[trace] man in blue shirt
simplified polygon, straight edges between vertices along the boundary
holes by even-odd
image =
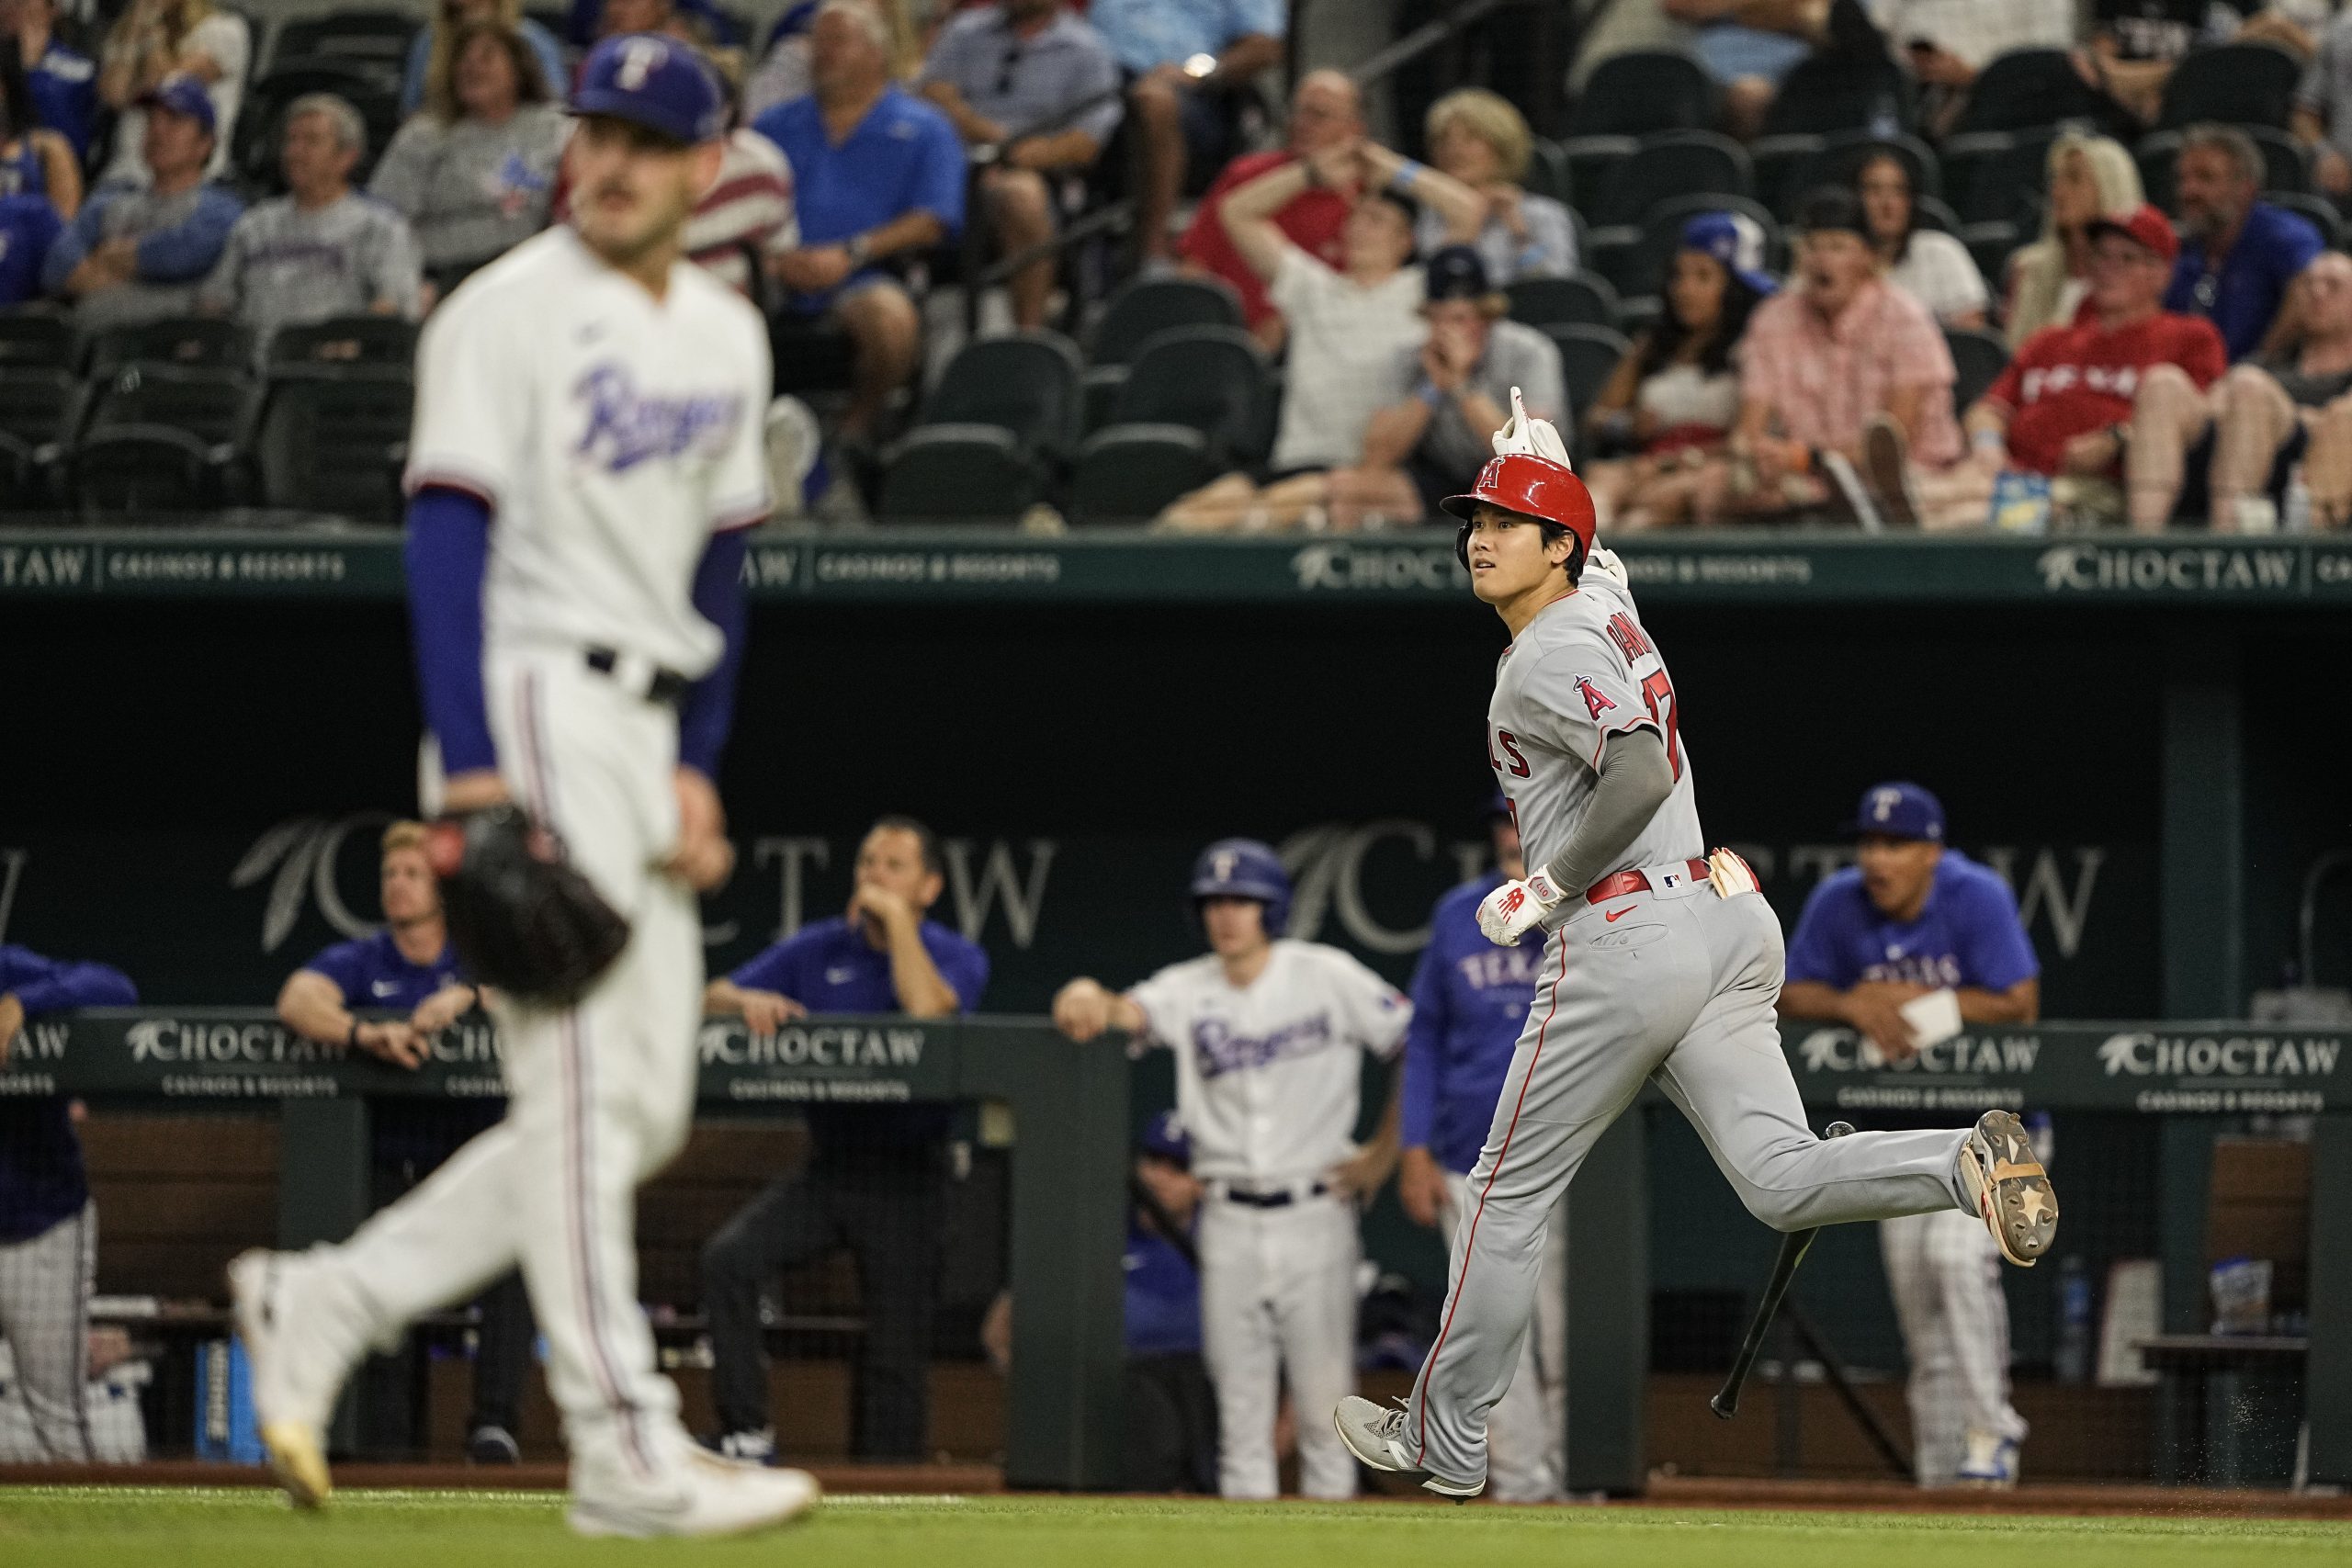
[[[52,1462],[91,1462],[98,1458],[87,1417],[88,1305],[94,1284],[96,1220],[69,1101],[54,1096],[0,1100],[0,1337],[11,1351],[41,1457]],[[138,994],[125,975],[101,964],[52,961],[20,946],[0,944],[0,1071],[7,1066],[11,1048],[27,1021],[68,1010],[136,1005]]]
[[[2267,170],[2263,155],[2248,135],[2233,127],[2200,123],[2186,130],[2175,170],[2177,214],[2188,233],[2163,303],[2167,310],[2208,317],[2221,333],[2233,363],[2251,355],[2264,343],[2293,281],[2326,246],[2307,219],[2256,199]]]
[[[481,990],[463,978],[447,935],[437,884],[425,855],[425,827],[412,820],[390,825],[380,839],[379,896],[386,925],[371,935],[330,945],[292,974],[280,989],[276,1010],[286,1027],[307,1039],[366,1053],[412,1071],[427,1059],[433,1037],[481,1005]],[[520,1275],[510,1272],[481,1297],[473,1411],[469,1421],[469,1455],[476,1463],[516,1463],[522,1380],[530,1360],[534,1325]],[[386,1098],[372,1106],[378,1205],[382,1206],[413,1187],[471,1137],[495,1122],[503,1107],[492,1102]]]
[[[92,60],[58,41],[54,30],[57,13],[56,0],[10,0],[0,6],[0,37],[12,32],[17,40],[28,93],[41,126],[61,133],[73,147],[77,161],[86,163],[97,107],[97,67]]]
[[[1124,1485],[1136,1493],[1215,1493],[1217,1483],[1217,1411],[1203,1353],[1199,1260],[1195,1239],[1203,1185],[1191,1172],[1191,1145],[1175,1111],[1156,1116],[1142,1137],[1132,1169],[1133,1196],[1124,1258],[1127,1407]]]
[[[25,303],[41,297],[41,271],[48,251],[64,227],[55,209],[44,196],[11,195],[0,197],[0,309]]]
[[[752,127],[784,151],[792,168],[801,244],[772,258],[774,275],[791,291],[787,310],[803,319],[831,315],[849,334],[854,353],[852,399],[837,430],[846,442],[870,443],[889,399],[911,380],[919,358],[921,321],[903,285],[876,264],[942,244],[960,231],[965,217],[966,162],[962,141],[944,113],[899,89],[891,80],[888,32],[877,12],[861,0],[825,0],[810,30],[811,93],[766,110]]]
[[[1905,1003],[1937,991],[1952,992],[1962,1022],[1978,1026],[2030,1023],[2039,1016],[2039,965],[2010,889],[1995,872],[1946,847],[1944,812],[1936,796],[1917,784],[1894,782],[1866,791],[1851,825],[1859,864],[1826,878],[1809,897],[1788,947],[1780,1010],[1783,1018],[1844,1023],[1860,1032],[1889,1061],[1916,1056],[1923,1044],[1900,1010]],[[2014,1485],[2026,1424],[2009,1401],[2007,1317],[1996,1243],[1980,1220],[1956,1209],[1881,1224],[1882,1251],[1911,1364],[1908,1396],[1914,1428],[1916,1472],[1920,1484]]]
[[[1413,1013],[1404,1049],[1399,1198],[1415,1223],[1438,1226],[1450,1247],[1458,1216],[1475,1210],[1477,1199],[1469,1179],[1494,1122],[1497,1103],[1536,989],[1540,948],[1494,946],[1477,927],[1477,906],[1506,879],[1524,878],[1525,865],[1516,826],[1498,793],[1489,814],[1496,868],[1442,895],[1431,914],[1431,937],[1417,965],[1410,987]],[[1535,1313],[1511,1386],[1488,1415],[1488,1490],[1498,1502],[1551,1502],[1565,1495],[1565,1199],[1544,1241]]]
[[[721,1427],[715,1445],[729,1457],[765,1461],[775,1453],[758,1300],[766,1282],[843,1246],[857,1255],[865,1324],[855,1371],[851,1449],[860,1458],[917,1459],[927,1454],[929,1355],[950,1106],[820,1106],[806,1112],[812,1156],[803,1171],[773,1183],[723,1225],[703,1250],[704,1306],[713,1346],[712,1392]],[[861,843],[846,915],[807,925],[707,987],[704,1009],[711,1016],[741,1016],[753,1035],[768,1035],[808,1013],[891,1014],[941,1019],[973,1010],[986,988],[989,960],[977,944],[923,916],[944,891],[944,866],[931,829],[909,817],[881,818]]]

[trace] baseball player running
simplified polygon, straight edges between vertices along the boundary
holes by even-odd
[[[1979,1215],[2011,1261],[2030,1265],[2052,1243],[2058,1211],[2048,1181],[2015,1114],[1989,1111],[1972,1130],[1862,1134],[1826,1142],[1812,1134],[1777,1035],[1774,1004],[1783,973],[1781,929],[1747,865],[1728,851],[1706,855],[1672,680],[1611,556],[1595,548],[1592,502],[1550,425],[1527,420],[1514,395],[1514,414],[1472,492],[1443,502],[1463,523],[1457,547],[1478,595],[1510,629],[1488,712],[1488,754],[1521,832],[1531,874],[1501,884],[1479,906],[1480,927],[1501,946],[1540,929],[1545,937],[1537,991],[1471,1180],[1478,1199],[1452,1246],[1451,1285],[1438,1336],[1409,1399],[1388,1410],[1353,1396],[1340,1403],[1334,1423],[1355,1456],[1377,1470],[1417,1475],[1434,1493],[1465,1498],[1486,1486],[1487,1416],[1513,1381],[1540,1270],[1546,1219],[1597,1137],[1651,1080],[1690,1118],[1750,1212],[1780,1231],[1960,1207]]]
[[[1315,1417],[1352,1387],[1360,1242],[1355,1204],[1385,1181],[1393,1158],[1393,1124],[1361,1150],[1351,1137],[1360,1109],[1361,1052],[1390,1058],[1400,1047],[1411,1011],[1404,997],[1351,956],[1329,946],[1283,937],[1292,888],[1276,852],[1264,843],[1234,838],[1213,844],[1197,860],[1190,886],[1213,951],[1166,968],[1122,994],[1081,976],[1056,995],[1052,1017],[1066,1035],[1086,1042],[1113,1028],[1176,1052],[1178,1113],[1207,1197],[1198,1224],[1204,1359],[1216,1393],[1220,1431],[1219,1493],[1228,1498],[1272,1498],[1279,1492],[1274,1436],[1281,1381],[1286,1375],[1299,1419],[1301,1489],[1314,1498],[1351,1496],[1357,1477],[1345,1447]]]
[[[494,823],[511,798],[553,833],[578,874],[628,923],[624,943],[570,1003],[532,1004],[497,989],[509,1114],[343,1245],[297,1256],[248,1253],[230,1271],[239,1322],[254,1359],[255,1408],[278,1480],[298,1503],[317,1504],[330,1490],[320,1435],[350,1366],[423,1313],[469,1296],[519,1260],[548,1348],[548,1378],[571,1453],[570,1522],[585,1535],[728,1534],[788,1519],[814,1505],[818,1487],[804,1472],[741,1466],[699,1450],[684,1430],[636,1293],[633,1193],[684,1142],[693,1104],[703,959],[696,892],[722,882],[733,860],[714,784],[743,638],[742,529],[767,513],[760,419],[771,385],[764,326],[748,303],[683,261],[681,229],[719,167],[723,99],[700,59],[675,39],[640,33],[605,39],[583,64],[571,107],[579,120],[566,153],[573,217],[475,275],[433,317],[421,345],[418,406],[408,468],[410,597],[424,706],[446,774],[442,807],[464,823]]]

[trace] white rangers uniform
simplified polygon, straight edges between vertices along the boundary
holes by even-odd
[[[548,1377],[574,1459],[573,1491],[624,1496],[652,1487],[688,1443],[638,1299],[633,1230],[635,1189],[684,1142],[693,1109],[704,956],[695,894],[660,868],[677,844],[677,713],[647,694],[657,669],[698,678],[718,660],[723,637],[693,609],[689,587],[713,532],[756,522],[768,511],[761,436],[770,378],[765,328],[750,305],[687,263],[675,265],[659,301],[560,227],[526,243],[470,279],[432,318],[424,337],[408,485],[474,491],[494,511],[484,602],[483,682],[501,773],[513,795],[560,833],[573,862],[633,926],[628,946],[576,1006],[562,1011],[499,1004],[510,1100],[507,1116],[342,1246],[297,1263],[318,1289],[381,1340],[421,1314],[473,1294],[520,1261],[549,1352]]]
[[[1322,1414],[1352,1390],[1360,1239],[1353,1204],[1324,1188],[1326,1174],[1358,1150],[1351,1137],[1360,1112],[1361,1052],[1389,1059],[1400,1049],[1412,1010],[1404,996],[1349,954],[1317,942],[1276,939],[1263,972],[1247,988],[1234,988],[1214,953],[1169,966],[1125,993],[1146,1016],[1147,1036],[1137,1043],[1176,1052],[1179,1117],[1193,1143],[1193,1171],[1208,1189],[1198,1228],[1204,1359],[1216,1391],[1220,1427],[1219,1492],[1228,1498],[1270,1498],[1278,1493],[1273,1434],[1281,1380],[1286,1373],[1297,1415],[1302,1490],[1310,1497],[1342,1498],[1354,1494],[1355,1463]]]

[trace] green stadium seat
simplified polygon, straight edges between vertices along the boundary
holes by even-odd
[[[265,389],[249,453],[264,502],[269,506],[332,513],[364,522],[397,524],[401,514],[400,468],[412,421],[414,389],[406,366],[288,366],[274,367]]]
[[[1041,461],[1011,430],[990,423],[939,423],[921,425],[894,446],[885,458],[876,515],[884,522],[963,522],[1008,525],[1046,497],[1046,479]]]
[[[2156,128],[2174,130],[2202,120],[2286,129],[2303,67],[2283,48],[2265,42],[2229,43],[2194,51],[2177,64],[2166,80]]]
[[[1058,465],[1073,454],[1080,439],[1082,411],[1080,362],[1075,346],[1059,334],[1047,332],[1023,332],[971,342],[955,356],[924,403],[922,423],[992,426],[1009,433],[1023,454]]]
[[[1519,279],[1505,287],[1511,319],[1532,326],[1579,323],[1614,328],[1618,323],[1621,306],[1616,291],[1607,279],[1595,273],[1581,271],[1566,278],[1545,277]]]
[[[1657,131],[1710,128],[1716,120],[1716,92],[1713,82],[1693,56],[1675,51],[1632,51],[1600,61],[1590,74],[1566,121],[1566,135],[1571,139],[1597,136],[1639,136]]]
[[[1986,389],[2007,367],[2011,357],[2006,342],[1998,333],[1986,330],[1946,327],[1942,332],[1954,361],[1957,375],[1952,394],[1955,412],[1964,412]]]
[[[1090,436],[1080,449],[1069,496],[1072,521],[1081,524],[1146,523],[1153,519],[1170,503],[1228,470],[1213,457],[1208,440],[1197,430],[1182,424],[1114,424]]]
[[[1754,174],[1746,150],[1727,137],[1705,130],[1660,133],[1644,140],[1632,155],[1612,167],[1597,198],[1584,209],[1584,215],[1596,228],[1634,224],[1661,200],[1679,196],[1716,193],[1744,197],[1752,194]]]

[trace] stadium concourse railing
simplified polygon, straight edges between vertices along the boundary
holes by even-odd
[[[1017,1300],[1004,1470],[1013,1486],[1085,1490],[1115,1486],[1121,1452],[1122,1256],[1129,1117],[1127,1056],[1114,1044],[1073,1045],[1040,1021],[820,1018],[754,1038],[736,1021],[711,1021],[699,1034],[701,1100],[707,1111],[833,1102],[994,1101],[1012,1123],[1011,1285]],[[2221,1118],[2256,1114],[2313,1117],[2308,1334],[2303,1382],[2310,1479],[2349,1483],[2352,1480],[2352,1068],[2346,1031],[2267,1029],[2235,1023],[2074,1022],[1969,1032],[1897,1066],[1885,1063],[1844,1030],[1789,1025],[1782,1044],[1807,1103],[1821,1112],[1970,1113],[1993,1106],[2153,1116],[2211,1132]],[[368,1212],[368,1101],[396,1096],[480,1100],[503,1094],[498,1036],[490,1026],[455,1027],[437,1038],[430,1061],[413,1073],[294,1037],[262,1010],[153,1009],[96,1011],[41,1021],[20,1034],[0,1069],[0,1095],[72,1095],[104,1103],[277,1113],[280,1132],[278,1233],[296,1247],[346,1235]],[[1601,1139],[1570,1193],[1569,1477],[1575,1489],[1639,1493],[1647,1476],[1644,1438],[1650,1272],[1645,1117],[1626,1115]],[[2191,1159],[2166,1166],[2162,1190],[2168,1297],[2178,1285],[2203,1295],[2198,1235],[2206,1166]]]

